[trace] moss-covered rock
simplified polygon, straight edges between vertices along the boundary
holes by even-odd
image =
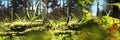
[[[109,35],[109,33],[105,30],[104,30],[99,26],[102,26],[97,23],[93,21],[95,20],[89,20],[87,23],[83,24],[76,25],[72,26],[71,30],[72,29],[79,31],[81,32],[77,33],[75,34],[77,34],[77,38],[74,40],[106,40]],[[72,36],[75,37],[75,35]],[[74,38],[73,37],[73,39],[74,39]]]

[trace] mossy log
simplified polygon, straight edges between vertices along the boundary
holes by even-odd
[[[7,35],[5,36],[10,35],[18,35],[16,34],[22,35],[27,32],[34,30],[43,30],[45,28],[43,27],[31,27],[33,28],[29,28],[21,32],[10,31],[6,32],[0,32],[0,36],[2,36]]]
[[[23,35],[28,32],[33,31],[41,31],[45,29],[44,27],[35,27],[27,29],[25,31],[21,32],[16,32],[12,31],[6,32],[0,32],[0,36],[5,36],[12,35],[19,36]],[[56,34],[62,33],[60,34],[65,33],[75,33],[77,31],[69,30],[47,30],[45,31],[50,31]]]

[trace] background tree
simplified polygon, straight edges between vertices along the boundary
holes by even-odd
[[[110,4],[116,3],[114,5],[110,5],[111,7],[112,12],[110,16],[117,18],[120,18],[120,10],[118,5],[120,4],[120,0],[112,0],[108,1],[109,3]]]
[[[11,0],[11,3],[14,15],[12,16],[17,16],[14,14],[18,13],[16,14],[21,16],[19,17],[22,17],[26,15],[26,10],[27,4],[27,0]]]
[[[7,13],[7,9],[5,3],[2,3],[6,1],[4,0],[0,0],[0,19],[2,20],[7,19],[9,14]]]

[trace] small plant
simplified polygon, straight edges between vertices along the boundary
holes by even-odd
[[[80,22],[80,23],[84,23],[83,24],[92,19],[93,18],[91,13],[87,10],[83,10],[83,11],[85,14]]]
[[[113,26],[115,24],[119,22],[118,20],[120,19],[113,18],[109,16],[103,16],[101,21],[103,22],[101,23],[105,28],[109,28]]]

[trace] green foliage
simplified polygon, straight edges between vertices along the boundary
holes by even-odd
[[[109,16],[103,16],[101,22],[103,23],[101,23],[104,27],[105,28],[109,28],[113,26],[114,24],[119,23],[119,19],[113,18]]]
[[[107,5],[117,6],[120,10],[120,3],[112,3],[110,4]]]
[[[9,26],[8,28],[9,23],[1,23],[0,26],[0,28],[1,26],[0,31],[3,32],[7,30],[10,30]]]
[[[92,4],[93,4],[92,0],[78,0],[79,4],[83,6],[84,7],[88,8],[89,6],[87,5]]]
[[[83,17],[81,21],[79,22],[81,23],[85,23],[93,18],[91,13],[86,10],[83,10],[84,13],[86,13]]]
[[[49,20],[49,24],[50,22],[49,26],[53,29],[55,29],[57,25],[57,22],[54,20]]]

